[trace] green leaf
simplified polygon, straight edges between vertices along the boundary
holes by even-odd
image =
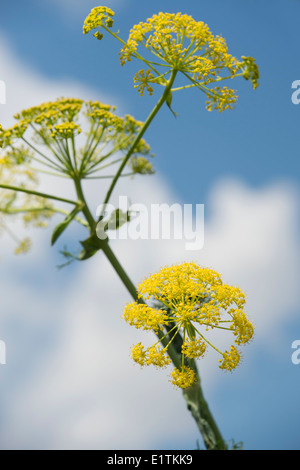
[[[52,246],[56,242],[59,237],[65,230],[75,217],[77,213],[81,211],[82,207],[82,205],[77,205],[67,216],[64,220],[55,227],[51,238],[51,244]]]
[[[73,262],[77,260],[78,260],[78,256],[76,254],[72,253],[69,252],[66,247],[64,249],[60,251],[60,252],[66,260],[65,263],[61,264],[56,267],[59,269],[61,269],[69,265]]]
[[[169,92],[166,99],[166,103],[169,108],[174,116],[176,117],[179,115],[176,112],[175,113],[171,107],[172,99],[172,93],[170,90]]]
[[[91,257],[98,251],[102,248],[102,244],[106,242],[101,240],[96,236],[98,235],[94,234],[90,236],[90,237],[83,241],[80,241],[81,246],[82,244],[83,249],[79,255],[78,259],[81,260],[85,260]]]

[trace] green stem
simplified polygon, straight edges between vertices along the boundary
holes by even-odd
[[[197,424],[198,428],[201,433],[207,450],[227,450],[227,446],[213,417],[210,411],[207,403],[204,397],[200,383],[200,379],[192,386],[183,390],[183,395],[186,401],[188,410],[190,411]]]
[[[154,118],[160,109],[167,99],[170,91],[174,82],[177,72],[178,71],[173,69],[169,80],[161,97],[149,115],[144,124],[137,135],[132,145],[126,155],[114,177],[110,186],[103,205],[103,211],[105,210],[105,204],[107,204],[113,191],[116,184],[124,168],[139,142],[148,128]],[[102,213],[99,218],[100,220],[104,212]]]
[[[56,207],[51,207],[43,206],[42,207],[38,207],[16,208],[11,208],[7,209],[4,211],[0,210],[0,212],[4,212],[6,214],[11,215],[15,215],[23,213],[31,213],[48,211],[49,212],[53,212],[65,215],[65,216],[69,215],[69,211]],[[73,218],[79,223],[85,227],[89,227],[88,223],[84,220],[77,216]]]
[[[138,293],[136,288],[119,262],[114,253],[111,249],[108,242],[103,242],[102,249],[107,258],[108,259],[120,278],[134,300],[141,303],[145,303],[142,299],[138,298]]]
[[[39,168],[33,167],[31,165],[25,164],[24,166],[30,170],[32,171],[41,173],[46,174],[57,177],[68,179],[70,179],[70,175],[66,174],[61,174],[59,173],[46,170],[43,170]]]
[[[96,176],[90,176],[84,177],[85,180],[98,179],[111,179],[115,176],[113,175],[100,175]],[[121,175],[120,176],[120,177],[124,177],[133,176],[137,174],[134,172],[130,172],[132,173],[128,173]]]
[[[158,74],[159,74],[151,64],[151,62],[147,60],[137,52],[136,51],[132,53],[132,56],[140,60],[150,67],[152,70]],[[128,43],[123,40],[116,34],[104,25],[102,25],[103,30],[104,29],[111,35],[120,42],[127,48],[128,48]],[[152,53],[159,57],[158,54],[157,55],[153,49],[152,52]]]
[[[64,168],[59,166],[59,165],[54,162],[43,153],[40,151],[35,147],[28,141],[22,135],[22,140],[33,150],[45,159],[48,163],[45,162],[36,158],[37,157],[34,157],[32,158],[40,163],[58,171],[64,172]]]
[[[79,201],[74,201],[56,196],[36,191],[10,185],[0,184],[0,188],[29,194],[36,195],[43,198],[55,200],[68,203],[71,204],[77,205]]]
[[[121,265],[111,249],[108,242],[104,241],[101,246],[104,253],[130,294],[135,301],[141,303],[145,303],[145,301],[139,296],[136,288]],[[180,358],[174,349],[172,343],[168,347],[168,353],[175,367],[180,367]],[[164,348],[168,345],[168,339],[162,331],[158,331],[157,335]]]
[[[81,182],[80,178],[76,177],[73,178],[78,199],[83,204],[82,211],[88,223],[89,228],[91,233],[94,233],[96,228],[96,223],[92,215],[86,202],[86,200],[82,189]]]

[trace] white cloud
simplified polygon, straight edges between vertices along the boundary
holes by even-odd
[[[128,355],[130,346],[141,339],[141,333],[126,325],[120,317],[123,305],[131,299],[102,253],[70,270],[54,271],[53,249],[48,248],[48,232],[35,232],[33,254],[17,261],[8,257],[0,264],[1,280],[1,309],[0,332],[7,344],[7,365],[0,367],[2,393],[1,448],[106,448],[153,448],[166,438],[178,443],[177,421],[181,423],[181,435],[190,435],[192,447],[198,435],[195,425],[186,410],[181,394],[171,386],[164,371],[142,370],[132,364]],[[135,284],[148,273],[155,271],[163,265],[189,260],[193,260],[222,272],[226,282],[238,285],[248,293],[248,312],[257,325],[257,345],[268,340],[270,330],[278,335],[299,303],[299,244],[297,236],[296,216],[298,208],[297,195],[288,184],[279,183],[260,189],[254,189],[237,180],[217,181],[208,201],[203,201],[209,209],[210,217],[206,224],[204,249],[199,252],[186,252],[183,241],[114,241],[112,247]],[[61,95],[65,90],[74,95],[91,98],[94,92],[76,84],[51,82],[16,63],[7,49],[2,46],[5,78],[16,95],[10,92],[3,119],[20,108]],[[176,194],[172,194],[166,182],[156,175],[126,182],[122,180],[114,197],[115,202],[120,194],[127,194],[133,202],[148,204],[152,202],[178,202]],[[211,385],[217,382],[220,373],[213,355],[208,355],[201,365],[207,391]],[[103,191],[95,182],[87,192],[94,208],[101,202]],[[245,350],[246,357],[256,347],[254,343]],[[51,187],[50,179],[45,179],[45,184]],[[7,246],[7,241],[2,241],[2,250]]]
[[[21,110],[38,104],[42,102],[54,100],[62,96],[80,98],[86,100],[97,100],[112,103],[118,107],[120,113],[121,104],[116,102],[115,98],[110,96],[104,95],[100,91],[86,87],[76,81],[69,78],[64,80],[52,80],[39,74],[36,70],[35,72],[19,59],[16,60],[5,37],[0,37],[1,71],[0,79],[4,81],[6,85],[6,105],[0,104],[0,121],[4,128],[14,124],[13,115]]]
[[[131,363],[128,353],[130,346],[141,339],[140,333],[127,326],[120,317],[123,305],[131,298],[101,253],[94,258],[80,265],[76,273],[60,272],[57,281],[41,295],[34,285],[28,283],[26,293],[18,281],[14,281],[13,274],[2,282],[9,311],[19,311],[14,321],[26,324],[28,312],[32,338],[48,330],[54,338],[31,372],[31,379],[24,382],[8,401],[5,437],[2,446],[6,447],[95,448],[151,448],[167,435],[171,439],[176,437],[175,420],[180,420],[182,432],[197,437],[197,433],[184,405],[180,392],[173,390],[164,371],[141,370]],[[248,312],[256,322],[258,344],[269,340],[269,331],[272,330],[272,340],[289,319],[289,312],[298,305],[299,299],[297,284],[299,280],[299,246],[295,234],[296,199],[288,187],[278,185],[260,190],[252,190],[237,180],[218,183],[208,204],[213,208],[211,220],[206,224],[206,247],[199,253],[185,252],[183,242],[115,241],[112,246],[134,282],[163,265],[191,259],[220,270],[228,283],[240,284],[248,295]],[[158,178],[148,178],[142,182],[135,182],[128,189],[134,199],[143,199],[144,194],[158,193],[166,202],[175,196],[168,193],[167,184]],[[219,373],[214,354],[209,354],[200,365],[205,381],[206,391],[218,381]],[[14,344],[14,333],[10,339],[11,349],[17,348],[16,363],[26,356],[27,338],[18,337],[19,345]],[[72,283],[66,291],[55,294],[61,275],[72,276]],[[245,362],[252,349],[257,347],[254,343],[245,348]],[[12,301],[12,284],[19,293],[19,298]],[[38,347],[28,354],[38,354]],[[218,341],[223,342],[222,336],[218,334]],[[285,295],[274,296],[279,291]],[[8,363],[5,367],[10,368],[8,350]],[[51,253],[47,261],[51,264]],[[36,267],[38,275],[41,267]]]

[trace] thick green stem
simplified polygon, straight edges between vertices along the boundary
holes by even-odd
[[[186,401],[188,409],[191,413],[197,424],[197,426],[203,438],[207,450],[227,450],[227,446],[210,411],[207,403],[204,397],[200,383],[200,378],[199,381],[192,386],[183,390],[183,395]]]
[[[142,299],[138,299],[138,295],[137,290],[133,283],[131,281],[127,274],[111,249],[108,242],[107,241],[103,241],[102,248],[102,250],[108,259],[120,278],[134,300],[139,302],[144,303]]]

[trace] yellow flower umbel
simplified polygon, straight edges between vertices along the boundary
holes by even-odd
[[[129,115],[122,117],[115,114],[115,107],[95,101],[84,101],[80,99],[63,97],[54,101],[46,102],[22,111],[14,116],[17,122],[12,127],[5,129],[0,125],[0,226],[9,232],[6,224],[2,220],[3,216],[22,215],[26,226],[30,221],[36,226],[45,226],[47,218],[57,212],[67,217],[52,239],[51,244],[73,219],[87,226],[83,220],[77,216],[83,207],[83,202],[64,199],[37,191],[37,176],[40,172],[56,177],[73,179],[77,191],[82,179],[113,179],[115,175],[105,173],[111,166],[115,168],[116,164],[125,161],[128,172],[122,172],[122,176],[133,176],[137,174],[152,174],[154,170],[147,157],[151,155],[149,146],[144,139],[136,139],[144,124]],[[48,202],[51,198],[74,205],[74,210],[69,213],[64,208],[54,207]],[[24,253],[29,247],[28,238],[22,241],[14,235],[18,247],[15,253]],[[79,201],[83,195],[77,194]]]
[[[133,347],[131,355],[134,361],[143,366],[151,364],[160,367],[166,366],[168,349],[172,342],[176,342],[180,333],[182,338],[180,345],[180,352],[182,360],[181,368],[175,368],[171,374],[172,383],[181,388],[189,387],[198,379],[191,365],[192,360],[203,357],[208,346],[213,348],[222,356],[220,368],[231,372],[240,362],[241,354],[233,344],[228,351],[222,352],[207,339],[207,331],[216,328],[229,332],[233,332],[235,338],[234,343],[239,345],[248,343],[253,336],[254,328],[244,311],[245,295],[239,288],[224,284],[219,274],[211,269],[201,267],[193,263],[183,263],[183,264],[166,267],[144,280],[138,287],[138,295],[151,305],[136,302],[127,305],[124,314],[124,320],[131,325],[144,330],[153,330],[160,333],[160,342],[163,337],[168,340],[166,346],[159,351],[160,360],[149,353],[156,347],[159,341],[153,346],[145,350],[141,343]]]
[[[135,86],[141,95],[147,90],[151,96],[154,91],[153,85],[166,86],[172,73],[180,72],[184,78],[189,80],[191,84],[173,88],[171,92],[185,88],[198,87],[207,97],[206,105],[208,110],[216,109],[221,112],[234,106],[237,99],[235,91],[227,87],[213,86],[214,83],[239,76],[243,76],[247,80],[251,80],[254,90],[258,85],[259,72],[255,60],[251,57],[243,57],[240,61],[228,52],[228,47],[224,38],[218,35],[214,36],[207,25],[201,21],[195,21],[190,15],[179,13],[166,13],[160,12],[145,21],[133,26],[125,43],[118,35],[110,30],[113,24],[112,16],[115,14],[108,7],[95,7],[85,21],[84,26],[85,34],[94,29],[99,28],[94,36],[101,40],[103,34],[99,32],[101,28],[107,31],[123,44],[120,54],[121,66],[135,58],[142,61],[147,67],[138,71],[134,77]],[[154,57],[147,53],[151,53]]]
[[[98,27],[100,31],[101,26],[106,26],[110,29],[113,25],[113,19],[114,13],[111,9],[107,7],[103,7],[99,6],[92,9],[91,12],[86,19],[84,23],[83,29],[83,33],[86,34],[90,31]],[[103,35],[99,32],[94,34],[95,37],[100,40],[102,39]]]
[[[8,129],[0,128],[0,147],[18,149],[19,143],[35,151],[31,157],[31,161],[47,166],[46,171],[52,170],[56,175],[61,174],[72,178],[76,177],[82,179],[91,177],[96,178],[99,170],[115,163],[112,157],[119,152],[126,153],[133,143],[143,123],[136,120],[131,116],[119,117],[114,113],[115,107],[95,101],[88,101],[72,98],[60,98],[55,101],[45,103],[26,109],[15,115],[17,122],[14,126]],[[149,146],[142,138],[132,153],[133,163],[129,160],[128,164],[133,164],[134,168],[131,174],[140,173],[144,174],[153,172],[152,166],[146,158],[150,151]],[[76,137],[85,130],[86,140],[82,148],[77,148]],[[140,165],[136,165],[137,158],[142,154],[144,163],[140,171]]]

